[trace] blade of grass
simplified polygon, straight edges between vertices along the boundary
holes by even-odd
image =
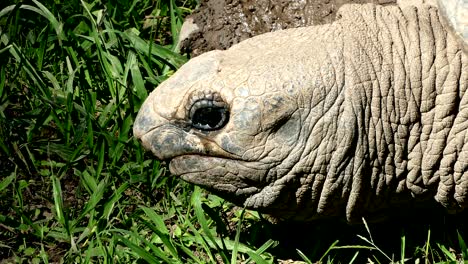
[[[85,170],[82,172],[75,169],[75,174],[77,174],[81,177],[82,181],[83,182],[86,189],[90,195],[96,191],[98,184],[96,178],[90,175],[90,173],[86,170]]]
[[[137,62],[137,58],[134,52],[129,52],[129,54],[127,60],[127,67],[130,71],[132,77],[133,87],[133,91],[140,100],[143,100],[147,98],[148,94],[147,90],[146,90],[144,81]]]
[[[53,191],[53,197],[55,209],[57,217],[58,220],[61,225],[68,230],[67,226],[67,222],[66,218],[64,214],[63,207],[62,191],[60,182],[58,178],[54,175],[52,175],[51,178],[52,185]]]
[[[153,255],[149,254],[148,250],[145,250],[149,256],[153,258],[155,257],[159,258],[163,260],[163,263],[182,263],[181,260],[177,260],[180,256],[176,256],[176,260],[169,258],[169,257],[164,251],[153,244],[150,239],[138,233],[121,229],[112,229],[111,232],[116,232],[128,235],[129,236],[135,240],[138,241],[142,242],[147,248],[151,250],[151,252],[155,254]],[[128,247],[133,249],[133,246],[135,246],[139,248],[143,249],[142,247],[127,239],[127,241],[131,243],[133,245],[131,246],[128,245],[128,244],[124,242]],[[120,240],[125,237],[115,233],[115,237]],[[143,256],[137,252],[140,257],[142,257]],[[143,259],[147,259],[146,257]]]
[[[158,215],[151,209],[146,207],[142,207],[142,209],[148,217],[155,225],[156,226],[154,226],[149,223],[145,221],[143,222],[149,227],[158,235],[163,242],[163,243],[168,249],[172,255],[173,257],[177,258],[179,254],[178,253],[170,238],[170,235],[165,224],[164,223],[163,219]]]
[[[105,203],[103,212],[103,216],[108,222],[110,219],[110,217],[112,213],[116,203],[122,198],[124,192],[130,187],[129,183],[124,182],[117,190],[113,191],[112,196]]]
[[[14,42],[9,49],[10,53],[16,60],[19,63],[23,66],[22,68],[28,75],[35,84],[45,98],[51,101],[51,95],[49,90],[44,88],[46,87],[46,86],[41,77],[35,69],[35,68],[31,62],[27,58],[22,51],[21,47],[17,46]]]
[[[241,232],[242,224],[244,217],[245,210],[244,208],[241,212],[240,218],[237,225],[236,234],[234,243],[234,247],[232,251],[231,258],[231,263],[237,263],[237,257],[239,242],[239,240]]]
[[[103,140],[100,145],[99,151],[98,153],[98,157],[96,173],[96,179],[97,177],[98,179],[101,174],[102,170],[104,166],[105,160],[105,154],[106,148],[105,150],[106,145],[106,141]]]
[[[6,82],[6,67],[2,67],[1,69],[0,67],[0,100],[3,96],[3,94]],[[0,50],[0,55],[2,54],[2,50]]]
[[[159,260],[150,254],[143,248],[132,242],[124,237],[120,235],[114,235],[122,242],[133,251],[135,255],[145,260],[149,263],[161,263]],[[172,262],[168,259],[163,259],[165,263],[170,263]],[[161,256],[164,256],[163,252],[162,254],[161,252]]]
[[[180,29],[182,25],[180,18],[178,15],[177,8],[174,0],[170,0],[169,3],[170,10],[171,26],[171,31],[173,46],[174,49],[176,46],[175,44],[177,43],[179,39],[179,35]]]
[[[197,243],[197,244],[202,246],[209,258],[211,263],[215,263],[215,259],[211,251],[210,246],[207,242],[202,236],[200,232],[196,229],[194,225],[179,212],[178,213],[181,219],[185,219],[184,225],[189,227],[190,230],[192,230],[194,236],[192,237],[183,237],[182,239]]]
[[[372,246],[378,251],[385,257],[386,257],[389,262],[393,262],[393,260],[384,252],[378,247],[376,245],[373,240],[372,235],[370,231],[369,227],[365,219],[364,218],[362,219],[367,232],[368,232],[369,238],[369,239],[366,238],[360,235],[357,235],[360,239],[366,242]]]
[[[359,251],[357,251],[353,256],[352,258],[349,262],[349,264],[355,263],[354,262],[357,258],[358,254],[359,256]]]
[[[458,240],[459,244],[463,259],[466,262],[464,263],[468,262],[468,248],[464,240],[459,232],[457,232]]]
[[[12,183],[15,178],[16,180],[16,175],[14,172],[9,175],[11,176],[8,176],[1,181],[0,184],[0,192],[1,192],[5,189]]]
[[[39,10],[34,8],[33,11],[34,11],[49,20],[50,23],[56,32],[59,42],[60,45],[62,45],[62,41],[66,39],[64,34],[63,33],[63,24],[59,22],[56,18],[46,7],[36,0],[32,0],[39,8]],[[26,5],[21,6],[26,9],[28,6]]]
[[[314,263],[301,251],[302,250],[296,249],[296,250],[296,251],[305,263],[310,264]],[[319,263],[321,263],[320,260]]]
[[[56,213],[59,222],[65,230],[66,235],[66,239],[70,242],[72,252],[77,252],[78,250],[76,246],[75,241],[72,235],[73,232],[68,219],[64,212],[63,201],[63,196],[60,182],[58,178],[52,174],[51,178],[53,190],[53,196]]]
[[[335,248],[336,244],[340,243],[339,242],[339,240],[336,240],[336,241],[332,243],[332,244],[326,251],[319,260],[320,264],[323,260],[328,254],[331,250]]]
[[[197,186],[194,191],[192,197],[192,203],[194,207],[196,216],[206,236],[215,248],[216,248],[217,252],[221,257],[225,263],[226,263],[230,262],[226,255],[224,250],[220,248],[214,236],[213,235],[212,231],[209,227],[208,223],[203,212],[201,198],[201,189]]]
[[[254,253],[256,252],[251,251],[247,251],[247,254],[250,256],[248,257],[254,261],[254,263],[259,264],[268,264],[268,261],[267,261],[260,256],[261,255]],[[239,263],[237,262],[230,262],[233,263]]]
[[[9,13],[15,9],[16,5],[10,5],[6,7],[1,10],[0,11],[0,18],[4,16]]]
[[[400,261],[401,263],[405,263],[405,257],[406,241],[405,236],[403,233],[401,236],[401,253],[400,257],[401,259]]]
[[[451,261],[457,262],[455,261],[457,261],[456,256],[454,253],[450,252],[451,251],[447,249],[444,245],[437,243],[436,243],[440,250],[444,253],[445,257],[449,259]]]
[[[122,32],[123,37],[128,40],[135,49],[139,52],[145,54],[150,54],[156,58],[161,59],[170,64],[173,68],[178,69],[181,65],[185,63],[187,59],[181,55],[166,48],[156,44],[152,43],[150,44],[142,39],[134,33],[130,31]]]
[[[127,144],[127,142],[129,138],[129,134],[133,124],[133,120],[132,116],[128,115],[130,116],[125,117],[123,121],[123,122],[120,123],[120,127],[119,132],[118,141],[110,156],[112,158],[112,162],[111,165],[113,166],[119,161],[123,154],[124,148]]]
[[[254,252],[259,255],[263,254],[266,250],[273,246],[275,246],[279,243],[278,242],[272,239],[269,239],[260,247]]]
[[[88,213],[95,208],[102,199],[104,195],[104,193],[108,185],[107,181],[108,181],[107,177],[102,180],[101,180],[97,186],[95,191],[92,193],[90,197],[79,216],[75,222],[75,225],[79,223],[79,220],[85,218]]]
[[[431,235],[431,231],[429,228],[427,238],[426,240],[425,251],[424,257],[425,255],[425,263],[428,264],[429,264],[429,259],[430,261],[429,255],[430,241]]]

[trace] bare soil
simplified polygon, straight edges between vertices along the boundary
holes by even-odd
[[[329,23],[335,20],[337,10],[344,4],[355,3],[359,4],[366,3],[373,3],[386,5],[391,4],[395,4],[397,0],[285,0],[202,0],[200,6],[191,16],[195,24],[199,27],[199,31],[192,34],[182,43],[182,50],[190,53],[193,57],[207,51],[217,49],[226,49],[234,44],[251,37],[268,32],[284,29],[291,28]]]

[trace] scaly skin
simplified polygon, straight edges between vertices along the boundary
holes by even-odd
[[[258,36],[242,42],[226,51],[209,52],[191,60],[152,93],[142,107],[134,126],[135,136],[160,159],[170,159],[170,171],[185,180],[204,187],[239,204],[282,218],[305,220],[344,215],[351,222],[363,216],[370,217],[384,210],[402,206],[407,207],[430,204],[434,199],[451,212],[459,212],[468,206],[468,59],[456,37],[448,32],[435,7],[428,6],[400,8],[396,6],[350,5],[340,9],[340,19],[329,25],[285,30]],[[195,128],[190,120],[189,110],[193,102],[209,95],[221,97],[229,109],[229,121],[222,128],[210,131]]]

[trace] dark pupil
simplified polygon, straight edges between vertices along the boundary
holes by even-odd
[[[205,107],[196,110],[193,116],[193,121],[192,119],[193,124],[200,126],[207,126],[210,128],[216,128],[221,125],[222,120],[225,113],[225,109],[224,108],[214,107]]]

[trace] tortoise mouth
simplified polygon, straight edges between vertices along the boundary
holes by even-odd
[[[187,154],[172,158],[169,163],[169,169],[172,174],[179,176],[186,181],[203,187],[219,194],[228,194],[238,196],[249,196],[259,192],[267,183],[261,180],[264,177],[259,176],[263,171],[259,169],[253,169],[245,165],[251,162],[242,160],[234,159],[223,157],[211,156],[196,154]]]
[[[182,176],[189,173],[204,173],[211,169],[210,165],[215,162],[230,163],[241,162],[242,160],[234,158],[221,156],[217,156],[205,154],[197,153],[190,153],[176,156],[165,160],[168,162],[171,173],[178,176]]]

